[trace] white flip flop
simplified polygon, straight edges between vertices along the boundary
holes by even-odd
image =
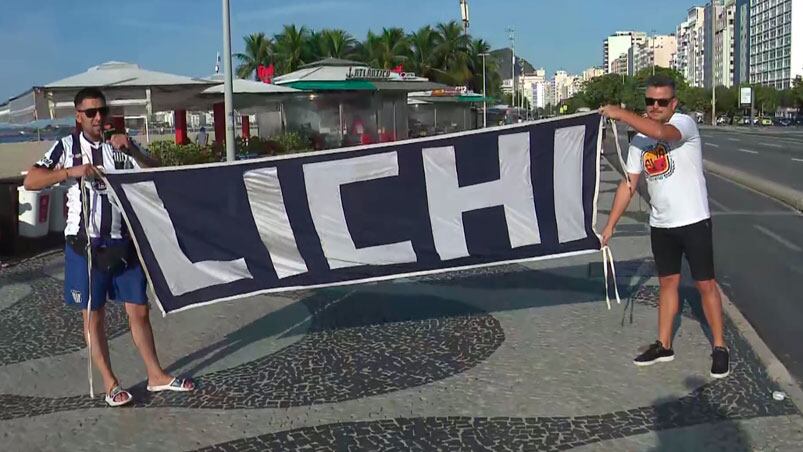
[[[133,401],[133,397],[132,394],[118,385],[116,385],[109,392],[105,397],[105,401],[109,407],[117,407],[125,405]],[[127,398],[121,401],[114,401],[120,394],[126,394],[129,396]]]
[[[150,392],[160,392],[164,391],[185,392],[193,391],[195,388],[195,384],[193,380],[189,378],[180,378],[176,377],[171,380],[169,384],[163,385],[158,385],[154,386],[148,385],[146,389]],[[185,385],[188,381],[192,383],[192,388],[186,388]]]

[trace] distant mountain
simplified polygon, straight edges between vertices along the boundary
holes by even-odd
[[[504,48],[491,51],[492,57],[496,58],[499,76],[504,80],[511,78],[512,49],[508,48]],[[527,60],[522,58],[518,55],[516,55],[516,74],[517,76],[522,74],[522,66],[525,73],[532,73],[535,69]]]

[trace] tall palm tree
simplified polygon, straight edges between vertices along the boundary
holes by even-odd
[[[427,24],[408,36],[408,40],[411,48],[410,65],[410,69],[420,76],[431,78],[433,70],[432,69],[435,62],[435,49],[438,43],[439,35]]]
[[[303,64],[310,62],[308,39],[310,33],[307,28],[303,26],[299,28],[294,25],[285,25],[281,33],[275,35],[275,51],[277,63],[278,73],[282,74],[292,72],[298,69]]]
[[[326,53],[325,43],[323,39],[322,32],[318,32],[312,29],[307,36],[305,42],[304,58],[305,62],[311,62],[319,60],[325,57]]]
[[[464,32],[462,27],[455,21],[451,21],[447,23],[441,23],[436,26],[438,37],[438,43],[435,49],[436,62],[437,62],[435,71],[440,81],[455,85],[464,85],[471,77],[471,73],[468,67],[467,54],[470,38]]]
[[[386,69],[390,69],[404,63],[407,59],[409,54],[409,46],[404,31],[400,28],[383,28],[382,34],[377,35],[370,31],[364,44],[362,50],[364,61],[375,67]]]
[[[258,79],[256,72],[259,65],[263,65],[267,66],[273,61],[273,42],[263,32],[258,33],[254,33],[244,37],[245,45],[244,53],[237,53],[233,56],[238,59],[239,64],[236,69],[237,76],[240,78],[250,78],[253,74],[254,80]]]
[[[323,51],[322,57],[338,58],[343,59],[350,59],[356,56],[356,48],[358,43],[356,39],[351,36],[348,32],[338,29],[325,29],[320,32]]]
[[[483,59],[482,54],[489,54],[491,49],[490,44],[482,39],[470,40],[467,50],[467,66],[472,76],[468,81],[468,86],[475,92],[482,93],[483,87]],[[491,76],[497,73],[497,60],[489,55],[485,60],[485,75],[487,91],[490,91],[490,83],[495,79]]]

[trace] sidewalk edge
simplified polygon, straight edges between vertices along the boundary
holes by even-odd
[[[703,159],[705,170],[722,177],[755,190],[785,204],[790,206],[799,211],[803,211],[803,192],[787,187],[772,181],[757,177],[740,170]]]
[[[723,311],[731,320],[767,369],[769,377],[778,384],[790,400],[792,400],[799,410],[803,412],[803,390],[795,381],[791,374],[761,338],[749,322],[732,302],[722,289],[718,286],[722,300]]]

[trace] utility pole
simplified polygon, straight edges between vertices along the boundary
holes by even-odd
[[[710,49],[711,55],[706,57],[711,61],[710,67],[711,73],[711,78],[712,99],[711,97],[712,114],[711,121],[713,126],[717,126],[716,111],[716,97],[717,75],[715,69],[716,65],[715,61],[717,56],[714,54],[716,50],[715,39],[716,31],[717,13],[716,2],[712,0],[710,4],[711,20],[711,29],[705,32],[710,38],[712,43]]]
[[[489,53],[481,53],[483,70],[483,88],[482,92],[483,98],[483,128],[487,128],[487,104],[486,85],[487,87],[486,80],[486,57],[490,55]]]
[[[511,103],[514,108],[516,108],[516,85],[515,66],[516,62],[515,51],[515,29],[512,27],[508,27],[509,39],[511,43],[512,61],[511,67],[512,69],[512,94]]]
[[[652,36],[650,41],[651,47],[651,52],[652,72],[653,77],[655,74],[655,47],[656,33],[655,29],[652,29],[651,32]]]
[[[462,20],[464,28],[464,34],[468,35],[469,19],[469,11],[468,4],[467,0],[459,0]]]
[[[226,132],[226,149],[227,161],[235,161],[235,146],[234,129],[235,125],[233,107],[233,90],[232,67],[230,20],[230,0],[222,0],[223,30],[224,73],[224,104]]]

